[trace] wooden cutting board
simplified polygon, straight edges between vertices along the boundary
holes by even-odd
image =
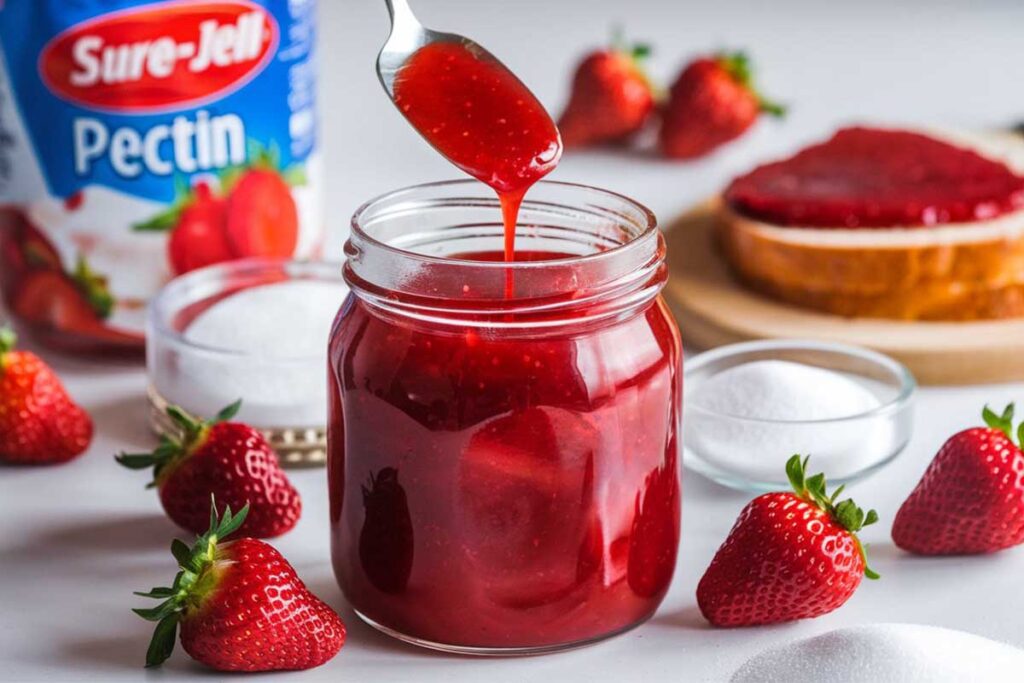
[[[921,384],[982,384],[1024,380],[1024,320],[955,323],[894,321],[846,318],[810,311],[774,301],[745,289],[734,280],[717,252],[713,239],[714,221],[713,202],[708,202],[678,219],[666,228],[670,277],[665,293],[676,315],[685,341],[700,348],[710,348],[738,342],[769,338],[804,338],[865,346],[890,355],[907,365]]]

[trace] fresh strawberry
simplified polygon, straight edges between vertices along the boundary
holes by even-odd
[[[25,351],[15,351],[16,336],[8,327],[0,330],[0,461],[23,464],[45,464],[65,462],[83,453],[89,446],[93,433],[93,424],[89,415],[70,398],[57,375],[35,354]]]
[[[6,206],[0,212],[0,242],[11,245],[11,253],[18,253],[18,264],[25,269],[35,268],[55,270],[63,270],[61,259],[56,249],[50,241],[28,218],[21,210]]]
[[[25,275],[23,280],[14,290],[9,298],[10,309],[28,323],[36,336],[47,340],[51,346],[72,350],[97,340],[127,348],[136,348],[141,340],[139,336],[110,327],[103,321],[97,308],[109,311],[113,305],[113,300],[104,289],[86,289],[71,277],[60,272],[45,270],[34,270]]]
[[[575,73],[569,102],[558,123],[564,146],[568,148],[623,141],[642,129],[649,119],[655,107],[653,88],[642,67],[642,62],[651,53],[648,46],[640,45],[629,48],[618,45],[611,48],[590,53],[580,64]]]
[[[985,407],[982,418],[988,427],[972,428],[955,434],[942,446],[916,487],[898,511],[891,532],[896,545],[912,553],[927,555],[975,554],[993,552],[1024,543],[1024,455],[1019,444],[1024,445],[1024,424],[1020,425],[1016,435],[1018,443],[1014,443],[1013,424],[1014,407],[1011,403],[1000,416]]]
[[[29,322],[47,325],[60,330],[80,332],[90,332],[102,326],[102,321],[112,310],[115,301],[101,280],[78,280],[78,275],[70,276],[58,271],[40,270],[29,272],[16,290],[12,306],[13,311]],[[77,271],[87,278],[92,273],[86,269]]]
[[[805,479],[807,460],[794,455],[785,466],[795,493],[770,493],[757,497],[744,509],[698,585],[697,599],[700,610],[713,625],[727,627],[775,623],[820,616],[841,607],[856,590],[863,576],[878,578],[867,566],[864,549],[856,535],[861,528],[878,521],[874,510],[865,513],[850,499],[835,503],[843,487],[828,497],[823,473]]]
[[[210,515],[209,528],[191,548],[179,539],[172,543],[171,550],[180,567],[171,587],[158,587],[137,595],[163,600],[154,608],[132,610],[144,618],[157,623],[146,657],[146,667],[159,666],[172,654],[179,625],[181,645],[192,658],[212,668],[223,671],[247,671],[303,670],[317,667],[334,657],[345,643],[345,625],[332,609],[309,591],[290,565],[275,548],[259,540],[246,538],[224,543],[224,539],[244,526],[249,506],[244,507],[234,516],[228,507],[219,519],[215,503]]]
[[[290,258],[294,253],[298,239],[298,211],[289,186],[279,172],[271,168],[255,167],[245,171],[232,185],[227,202],[227,235],[234,252],[241,257]]]
[[[176,274],[182,274],[207,266],[232,260],[236,257],[229,244],[226,232],[226,202],[221,198],[214,196],[206,183],[201,183],[195,187],[194,199],[181,210],[168,242],[168,256],[172,270]]]
[[[666,156],[681,159],[689,159],[699,157],[740,136],[750,128],[763,112],[777,117],[784,114],[784,108],[763,98],[754,90],[750,63],[745,53],[732,53],[697,59],[688,65],[671,88],[668,104],[664,112],[660,138],[661,149]]]
[[[70,278],[58,271],[41,270],[28,273],[16,289],[10,305],[13,312],[28,322],[65,330],[89,330],[99,325],[99,319],[95,312]]]
[[[154,479],[150,486],[158,489],[162,505],[170,519],[183,528],[199,534],[207,528],[209,496],[214,495],[220,504],[237,508],[247,504],[252,506],[243,530],[247,535],[264,538],[278,536],[292,529],[301,515],[301,498],[281,468],[277,456],[261,433],[247,425],[229,421],[241,406],[240,400],[220,412],[213,420],[203,421],[172,405],[167,412],[179,428],[180,435],[164,434],[154,452],[142,454],[122,454],[116,457],[119,463],[131,469],[154,468]]]
[[[60,257],[53,245],[29,220],[23,211],[9,206],[0,208],[0,286],[9,305],[13,298],[15,289],[30,271],[37,270],[48,270],[63,271]]]

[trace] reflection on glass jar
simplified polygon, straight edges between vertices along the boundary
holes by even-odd
[[[680,484],[677,458],[681,400],[681,349],[678,331],[659,294],[665,280],[664,245],[651,213],[621,196],[576,185],[540,183],[524,205],[514,264],[501,261],[502,228],[497,202],[473,182],[454,182],[402,190],[366,205],[355,217],[344,276],[354,291],[337,318],[331,341],[329,459],[333,560],[338,582],[361,617],[397,637],[428,646],[468,652],[518,652],[560,649],[617,633],[648,619],[665,595],[673,574],[679,539]]]

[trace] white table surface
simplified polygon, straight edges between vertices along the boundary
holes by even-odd
[[[652,40],[658,46],[656,74],[668,74],[692,52],[720,46],[747,46],[762,66],[764,91],[794,105],[786,123],[765,122],[744,140],[706,161],[683,166],[635,155],[592,153],[569,156],[554,177],[610,187],[647,203],[665,220],[756,161],[828,132],[839,123],[860,120],[980,127],[1000,125],[1024,117],[1024,89],[1019,88],[1024,6],[1011,0],[983,3],[917,2],[892,3],[613,1],[609,0],[417,0],[420,15],[431,24],[471,34],[504,58],[554,110],[560,107],[572,62],[580,51],[603,38],[612,20],[626,21],[632,35]],[[343,612],[350,640],[337,658],[315,671],[287,675],[287,680],[334,681],[725,681],[744,660],[766,647],[846,625],[884,621],[926,623],[958,628],[1024,646],[1024,549],[981,558],[915,559],[896,550],[887,536],[892,515],[946,436],[973,423],[982,404],[1024,399],[1024,384],[991,387],[935,388],[920,392],[914,442],[894,464],[851,489],[862,505],[877,507],[883,522],[862,534],[882,581],[865,582],[844,608],[820,619],[776,627],[726,631],[709,629],[696,609],[694,591],[698,579],[749,496],[721,488],[695,475],[686,475],[680,564],[670,594],[651,622],[623,636],[583,650],[535,658],[487,660],[443,656],[399,644],[361,624],[346,607],[333,580],[328,557],[326,489],[323,471],[300,471],[292,476],[306,503],[297,529],[275,543],[315,592]],[[143,489],[144,478],[114,465],[112,453],[152,445],[145,423],[144,374],[134,366],[95,364],[50,356],[71,391],[95,416],[99,434],[87,455],[59,469],[0,468],[0,680],[183,680],[210,676],[179,651],[159,672],[140,668],[151,627],[128,611],[142,601],[129,594],[170,579],[174,568],[166,546],[177,530],[163,517],[154,493]],[[453,176],[451,169],[424,146],[385,101],[372,71],[375,53],[386,32],[384,7],[379,0],[321,0],[324,116],[335,255],[348,217],[361,201],[397,186]]]

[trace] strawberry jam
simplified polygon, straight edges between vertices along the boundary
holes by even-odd
[[[919,227],[984,220],[1024,208],[1024,177],[1015,174],[1004,164],[969,150],[920,134],[906,131],[851,128],[838,131],[830,140],[803,150],[791,158],[762,166],[733,181],[724,194],[729,206],[745,216],[779,225],[807,227],[868,228]]]
[[[470,181],[401,191],[365,207],[355,219],[344,275],[354,291],[337,318],[330,347],[329,485],[334,569],[349,602],[364,618],[393,635],[417,643],[463,652],[529,652],[556,649],[611,635],[642,622],[656,610],[672,579],[679,538],[680,486],[677,460],[681,394],[679,333],[659,294],[665,278],[663,241],[649,213],[626,199],[586,188],[540,182],[523,208],[525,224],[535,226],[513,264],[505,263],[500,225],[480,227],[497,207]],[[508,270],[516,270],[516,295],[508,299],[503,285]],[[414,217],[394,207],[421,207]],[[406,220],[419,227],[414,242]]]
[[[395,82],[394,102],[411,123],[437,150],[465,172],[494,189],[501,199],[505,228],[504,259],[513,261],[515,233],[519,208],[527,190],[556,167],[563,150],[557,127],[539,101],[506,67],[489,55],[459,43],[434,43],[421,48],[405,64]]]

